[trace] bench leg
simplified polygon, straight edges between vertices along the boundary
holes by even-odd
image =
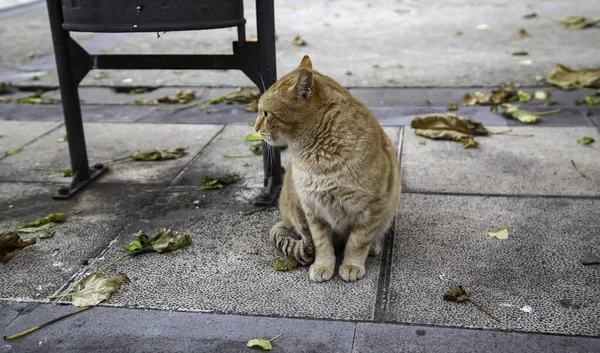
[[[257,0],[256,3],[258,42],[259,48],[259,67],[260,75],[265,85],[259,88],[264,91],[276,82],[277,79],[276,68],[275,35],[274,12],[274,7],[273,0]],[[281,188],[283,179],[282,178],[283,170],[281,166],[280,151],[275,147],[269,145],[263,141],[264,185],[265,189],[255,200],[255,205],[270,205],[277,201]]]
[[[104,165],[96,165],[92,168],[89,167],[78,90],[79,79],[75,73],[79,65],[71,57],[77,54],[75,47],[70,50],[70,33],[62,28],[63,18],[60,0],[47,0],[47,4],[60,87],[62,103],[68,140],[68,144],[73,177],[69,186],[60,188],[57,194],[52,198],[59,199],[68,199],[77,192],[108,169]]]

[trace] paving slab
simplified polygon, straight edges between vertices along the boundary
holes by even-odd
[[[587,115],[590,120],[598,127],[600,128],[600,108],[592,108],[588,110],[588,114]]]
[[[476,138],[480,144],[477,149],[463,149],[459,143],[448,141],[438,141],[426,139],[426,145],[417,144],[421,137],[410,130],[405,131],[402,157],[403,181],[403,191],[484,194],[515,194],[600,196],[600,163],[600,152],[592,146],[579,145],[576,141],[584,136],[594,137],[598,142],[600,135],[595,127],[512,127],[514,134],[534,134],[532,137],[497,135]],[[587,177],[580,176],[572,166],[572,159]]]
[[[72,352],[76,351],[97,352],[121,352],[125,346],[128,352],[146,352],[150,351],[171,352],[193,351],[198,352],[248,352],[253,350],[245,346],[249,339],[256,338],[270,339],[279,334],[282,335],[272,342],[274,352],[351,352],[355,327],[355,323],[310,320],[202,314],[198,313],[164,312],[96,307],[54,324],[17,340],[6,342],[12,346],[11,352]],[[24,330],[40,322],[48,320],[74,310],[73,306],[61,306],[39,305],[33,310],[21,315],[8,327],[2,331],[3,336]]]
[[[600,341],[596,338],[571,337],[567,336],[554,336],[538,334],[511,332],[501,332],[486,330],[471,330],[448,328],[358,323],[356,331],[353,348],[353,353],[402,352],[443,353],[453,350],[467,353],[490,352],[546,352],[551,353],[574,352],[596,352]]]
[[[147,187],[112,184],[92,184],[69,200],[53,200],[52,196],[56,191],[56,186],[52,184],[20,183],[0,183],[0,231],[16,227],[52,213],[67,213],[69,221],[56,227],[54,237],[47,239],[38,239],[37,243],[20,251],[15,258],[2,265],[3,275],[0,279],[0,297],[34,300],[41,300],[54,293],[74,275],[86,267],[98,257],[111,241],[117,237],[127,220],[143,218],[144,209],[153,204],[158,195],[146,193]]]
[[[247,216],[241,213],[257,208],[250,203],[235,200],[233,187],[216,191],[187,192],[180,194],[170,193],[155,204],[155,220],[140,222],[132,221],[122,237],[113,244],[104,256],[104,261],[95,263],[91,271],[97,270],[123,254],[122,247],[133,239],[135,232],[142,230],[148,234],[153,234],[162,228],[168,228],[191,237],[192,245],[170,253],[145,255],[127,259],[116,264],[108,270],[107,274],[122,272],[131,279],[127,292],[113,295],[108,305],[121,307],[208,312],[233,314],[359,320],[372,320],[379,273],[379,258],[369,258],[367,262],[367,275],[363,280],[351,284],[343,282],[337,275],[329,282],[318,284],[309,280],[307,268],[300,268],[290,272],[278,272],[273,269],[273,261],[280,255],[268,240],[268,232],[279,216],[277,210],[273,208]],[[197,205],[192,204],[193,197],[198,200]],[[338,300],[331,301],[333,294]]]
[[[46,122],[32,123],[17,121],[4,121],[0,120],[0,133],[4,136],[0,138],[0,150],[4,155],[4,152],[18,148],[22,148],[58,128],[61,124],[53,122]],[[2,170],[6,172],[8,164],[8,158],[15,157],[15,155],[0,159],[0,165],[3,165]]]
[[[189,147],[187,155],[179,159],[156,162],[130,162],[113,164],[108,174],[104,175],[98,182],[166,183],[170,182],[217,133],[223,127],[215,125],[118,124],[84,123],[88,156],[91,164],[127,156],[138,150],[144,150],[158,147],[163,148]],[[5,159],[1,162],[7,167],[0,170],[0,180],[9,180],[51,182],[66,182],[60,173],[33,172],[35,168],[64,168],[70,166],[67,144],[57,142],[59,138],[65,135],[65,128],[60,128],[29,145],[23,152]],[[41,124],[30,122],[18,122],[24,128]]]
[[[599,225],[600,199],[532,198],[515,198],[409,194],[405,193],[397,216],[387,315],[386,319],[394,322],[476,328],[490,328],[515,331],[527,331],[592,336],[600,335],[597,318],[600,313],[598,298],[600,294],[600,266],[583,266],[579,261],[586,253],[600,251]],[[448,302],[441,299],[451,285],[463,285],[472,288],[471,299],[497,317],[501,322],[495,321],[469,303]],[[505,225],[509,227],[509,238],[502,240],[491,237],[486,233]],[[533,308],[531,314],[521,310],[526,306]]]
[[[494,86],[509,82],[535,86],[534,75],[546,75],[558,62],[577,68],[598,66],[596,49],[588,44],[600,41],[600,31],[594,30],[570,31],[556,20],[576,10],[578,14],[594,13],[597,9],[592,1],[512,3],[476,2],[465,0],[442,1],[438,0],[396,2],[391,0],[371,2],[357,0],[316,2],[299,6],[292,0],[275,1],[275,24],[278,37],[277,46],[277,65],[279,77],[296,67],[304,54],[311,55],[315,68],[334,78],[346,87],[371,87]],[[231,53],[235,30],[169,32],[157,38],[155,33],[136,34],[114,46],[105,49],[103,53],[178,54]],[[181,85],[237,86],[250,84],[250,80],[238,71],[180,71],[133,70],[110,72],[109,85],[120,84],[124,78],[133,78],[132,85],[148,84],[154,86]],[[248,38],[255,34],[255,1],[244,1]],[[517,51],[529,51],[530,66],[518,64],[524,58],[511,55]],[[56,84],[56,75],[52,71],[41,79],[44,84]],[[298,34],[307,41],[304,47],[293,46],[292,41]],[[532,36],[522,39],[515,37],[520,28],[525,28]],[[88,76],[83,81],[84,85],[106,85]],[[538,13],[535,19],[524,19],[523,14]],[[476,25],[489,25],[488,30],[477,30]],[[311,17],[310,25],[297,19]],[[461,31],[464,35],[457,36],[456,31]]]

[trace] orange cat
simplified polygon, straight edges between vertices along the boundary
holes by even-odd
[[[382,237],[389,228],[398,207],[400,195],[400,169],[393,145],[372,113],[332,79],[313,70],[310,58],[305,55],[298,68],[282,77],[260,97],[255,129],[267,143],[277,146],[288,146],[292,162],[286,172],[279,202],[282,220],[271,229],[270,235],[272,243],[287,256],[295,259],[305,266],[312,263],[309,270],[310,279],[317,282],[329,280],[333,276],[335,264],[334,246],[338,241],[345,242],[344,257],[338,273],[344,281],[355,281],[365,277],[365,261],[368,254],[378,255],[381,250]],[[294,230],[301,235],[301,240],[294,237]]]

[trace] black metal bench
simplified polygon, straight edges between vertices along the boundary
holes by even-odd
[[[276,66],[274,8],[273,0],[256,0],[257,26],[258,41],[246,42],[243,0],[177,0],[171,1],[149,0],[47,0],[48,10],[58,74],[73,177],[69,186],[60,188],[54,199],[68,199],[109,168],[99,163],[89,168],[78,90],[78,85],[91,69],[153,69],[172,70],[195,69],[237,69],[243,71],[260,90],[267,89],[276,81]],[[211,29],[237,26],[238,40],[233,43],[233,55],[95,55],[89,53],[70,37],[70,31],[93,32],[152,32]],[[254,202],[259,205],[268,205],[277,200],[282,182],[282,171],[279,150],[263,142],[264,190]]]

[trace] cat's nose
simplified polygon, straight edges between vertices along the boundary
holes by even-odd
[[[259,131],[261,126],[263,122],[263,119],[262,118],[258,118],[255,123],[254,128],[255,126],[255,131],[257,132]]]

